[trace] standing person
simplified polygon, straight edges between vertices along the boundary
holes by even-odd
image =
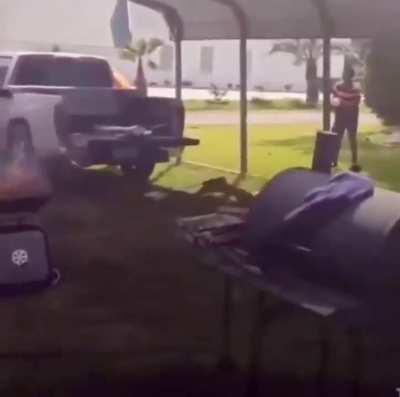
[[[358,146],[357,137],[359,113],[359,108],[361,100],[361,90],[354,86],[353,80],[355,74],[354,69],[349,67],[345,71],[343,77],[343,81],[336,86],[333,93],[334,97],[333,104],[335,108],[335,119],[332,131],[339,135],[339,146],[337,156],[338,157],[343,136],[346,130],[347,130],[351,151],[352,159],[351,171],[357,172],[361,172],[361,167],[358,162]]]

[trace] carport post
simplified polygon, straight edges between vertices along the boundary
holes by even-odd
[[[247,32],[248,28],[246,15],[243,9],[233,0],[213,0],[230,8],[237,22],[240,33],[239,51],[240,63],[240,173],[243,175],[247,174],[248,170],[248,113],[247,90]]]
[[[240,154],[241,158],[240,165],[240,170],[241,174],[247,174],[248,170],[248,113],[247,90],[247,37],[246,32],[243,28],[241,32],[240,43]]]
[[[323,40],[323,130],[328,132],[331,128],[331,38],[327,34]]]
[[[321,29],[323,36],[323,131],[329,131],[331,127],[331,39],[334,28],[333,20],[332,20],[328,9],[326,0],[311,0],[311,3],[315,6],[319,16],[321,25]]]
[[[180,34],[177,34],[175,40],[175,98],[181,100],[182,98],[182,39]]]
[[[182,34],[180,29],[177,29],[175,36],[175,98],[178,100],[182,100]],[[177,151],[178,153],[176,159],[176,164],[179,165],[182,163],[182,157],[183,149]]]
[[[247,90],[247,19],[244,10],[233,0],[212,0],[230,8],[237,22],[240,32],[240,48],[239,52],[240,60],[240,172],[242,176],[248,173],[248,113]]]

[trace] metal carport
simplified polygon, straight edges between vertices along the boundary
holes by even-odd
[[[169,27],[176,46],[176,97],[181,99],[182,81],[182,55],[181,46],[182,40],[197,40],[234,39],[240,42],[241,123],[240,130],[241,163],[239,171],[243,174],[247,173],[248,167],[247,136],[247,39],[320,38],[324,39],[323,79],[324,83],[323,130],[330,130],[330,42],[332,38],[370,38],[385,34],[400,34],[400,0],[383,0],[379,1],[367,0],[129,0],[152,9],[162,14]]]

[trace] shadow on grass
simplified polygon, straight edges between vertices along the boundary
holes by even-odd
[[[300,151],[305,154],[309,155],[313,153],[315,137],[311,136],[304,136],[302,137],[298,137],[286,139],[268,139],[258,140],[252,145],[273,149],[273,147],[279,147],[290,148],[293,150]]]
[[[225,201],[236,205],[249,207],[254,199],[253,195],[242,189],[238,187],[245,177],[240,175],[234,179],[232,183],[228,183],[226,178],[222,177],[209,180],[203,183],[202,187],[198,191],[196,195],[200,197],[205,197],[211,195],[215,195]]]
[[[4,389],[4,395],[24,397],[51,397],[55,396],[68,397],[94,396],[99,397],[130,397],[134,396],[147,397],[219,397],[223,396],[232,397],[247,397],[247,377],[245,373],[237,372],[233,374],[227,374],[200,367],[189,366],[185,368],[173,366],[169,369],[151,370],[152,374],[125,375],[100,372],[93,370],[84,375],[61,380],[56,383],[42,384],[35,383],[34,376],[26,377],[26,383],[22,384],[18,383]],[[321,397],[315,380],[299,377],[295,378],[291,376],[269,376],[264,373],[260,383],[259,396],[280,396]],[[349,381],[345,382],[331,379],[324,386],[326,390],[325,396],[352,397],[356,395],[353,390],[353,386]],[[396,388],[396,383],[378,386],[367,384],[361,386],[359,395],[369,397],[392,395]]]
[[[54,264],[62,270],[63,281],[57,288],[32,297],[0,301],[3,324],[0,333],[0,351],[3,356],[0,387],[4,395],[31,396],[172,396],[192,397],[215,396],[242,396],[245,385],[245,375],[240,372],[231,377],[214,370],[214,357],[194,366],[198,353],[218,351],[223,277],[200,268],[191,248],[176,238],[176,217],[209,213],[224,202],[225,198],[169,191],[162,201],[151,201],[129,180],[110,171],[94,172],[66,167],[62,164],[47,164],[54,188],[54,199],[40,216],[49,235]],[[262,390],[272,396],[289,395],[316,397],[315,380],[319,359],[319,347],[315,332],[315,319],[301,312],[269,323],[264,358],[269,375],[265,377]],[[241,369],[247,362],[248,336],[254,297],[251,289],[239,288],[235,297],[236,314],[234,348]],[[336,395],[346,396],[340,391],[344,383],[332,381],[328,385]],[[163,352],[181,352],[189,358],[161,358]],[[110,352],[89,357],[76,352]],[[61,352],[56,358],[46,357],[46,352]],[[342,367],[346,367],[347,357],[338,357]],[[32,359],[24,359],[23,352],[28,352]],[[276,305],[274,298],[270,297],[268,305]],[[10,359],[16,352],[22,359]],[[137,355],[148,356],[145,363]]]
[[[143,187],[135,185],[134,183],[128,184],[129,177],[123,177],[117,173],[115,169],[111,167],[98,170],[82,169],[73,165],[66,159],[62,157],[53,157],[45,160],[44,165],[47,174],[50,179],[54,189],[55,194],[77,195],[86,198],[102,200],[108,200],[115,190],[120,190],[126,187],[139,193],[143,191]]]

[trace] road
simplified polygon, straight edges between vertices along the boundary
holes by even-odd
[[[295,123],[304,124],[316,124],[322,122],[322,113],[318,111],[254,111],[249,113],[249,117],[248,118],[249,124],[291,124]],[[226,125],[240,124],[239,112],[229,111],[198,111],[194,112],[188,112],[186,116],[186,124],[203,125],[207,124]],[[362,113],[360,117],[360,122],[363,124],[374,124],[379,123],[378,117],[371,113]]]
[[[304,99],[305,95],[304,93],[287,92],[265,92],[253,91],[249,90],[248,95],[249,101],[253,98],[260,98],[269,100],[292,99]],[[210,93],[210,89],[187,88],[183,88],[182,93],[182,100],[208,100],[213,99],[213,95]],[[175,88],[157,87],[149,87],[148,92],[150,96],[174,98],[175,96]],[[225,100],[234,101],[240,101],[240,92],[237,90],[229,90],[224,97]]]

